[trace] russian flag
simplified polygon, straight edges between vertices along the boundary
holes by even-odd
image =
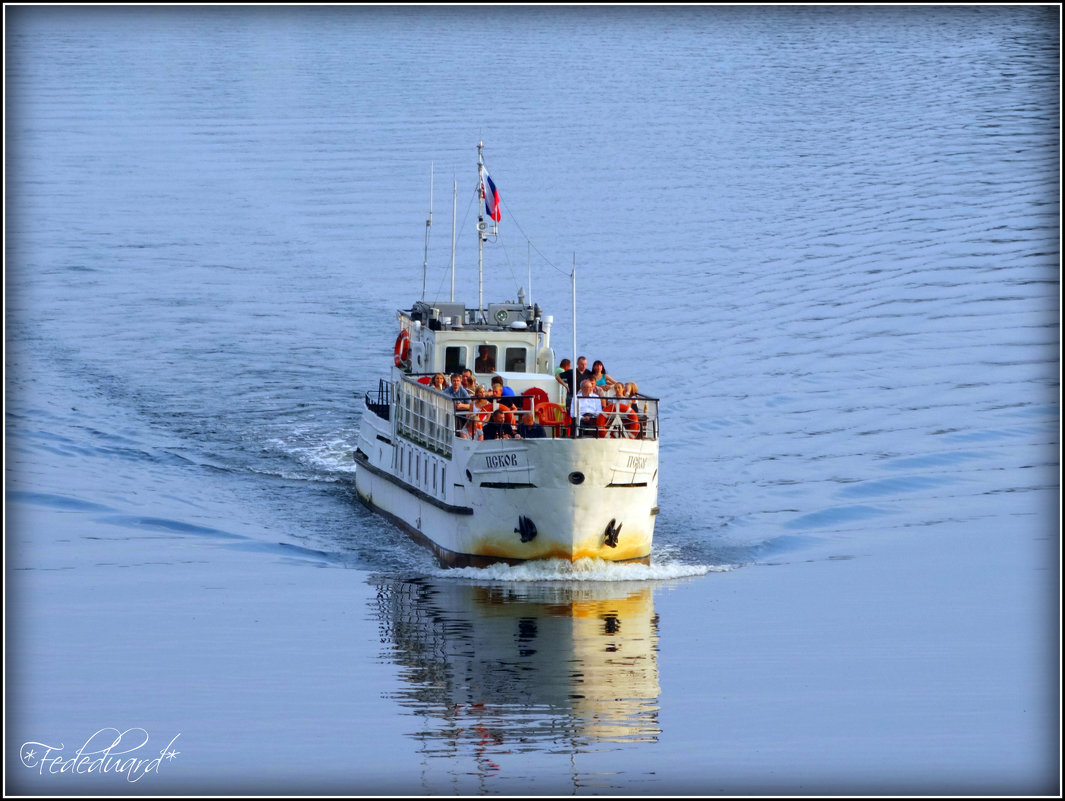
[[[497,222],[501,219],[500,200],[498,191],[486,170],[482,170],[482,192],[485,202],[486,212],[490,218]]]

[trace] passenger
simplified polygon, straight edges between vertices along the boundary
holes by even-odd
[[[569,407],[571,398],[570,387],[570,381],[572,380],[571,361],[564,358],[556,368],[554,376],[556,381],[561,386],[566,389],[565,407]]]
[[[511,410],[515,409],[518,402],[514,391],[511,387],[506,386],[501,376],[495,375],[491,380],[491,394],[495,399],[498,406],[504,406]],[[514,421],[512,417],[509,421],[513,424]]]
[[[448,382],[443,373],[436,373],[431,380],[430,386],[434,389],[442,391],[446,390]]]
[[[492,349],[487,345],[481,345],[478,349],[478,355],[475,361],[475,371],[478,373],[491,373],[495,371],[495,366],[494,357],[492,354]]]
[[[469,368],[465,368],[462,372],[462,379],[463,385],[467,390],[468,392],[472,394],[476,387],[476,382],[473,373]]]
[[[624,384],[624,389],[628,404],[632,410],[638,413],[640,410],[636,402],[639,394],[637,385],[633,382],[628,382]]]
[[[489,396],[485,387],[478,384],[473,394],[472,409],[476,414],[475,415],[481,423],[487,422],[495,408],[495,404]]]
[[[583,435],[594,435],[597,428],[597,418],[603,412],[601,400],[595,390],[594,382],[589,377],[581,384],[581,394],[575,399],[571,409],[571,414],[574,419],[579,421],[580,430]]]
[[[582,386],[585,379],[593,378],[592,371],[587,368],[587,359],[584,355],[577,358],[577,376],[578,386]]]
[[[456,401],[456,409],[467,410],[471,407],[467,401],[471,396],[463,384],[462,374],[456,373],[451,375],[451,385],[443,391]]]
[[[481,424],[475,420],[472,416],[467,419],[466,423],[458,433],[457,436],[460,438],[474,440],[483,440],[484,436]]]
[[[566,369],[562,370],[555,378],[567,389],[566,402],[567,409],[572,405],[573,389],[573,372],[569,359],[564,359],[559,367],[564,365]],[[591,377],[591,371],[587,369],[587,358],[581,355],[577,360],[577,387],[582,386],[584,380]]]
[[[571,360],[564,358],[561,361],[558,367],[556,367],[554,372],[555,380],[562,385],[566,386],[565,380],[562,376],[562,373],[567,372],[571,370]]]
[[[510,397],[514,397],[515,393],[513,389],[505,385],[503,378],[498,375],[494,375],[491,380],[491,385],[493,390],[497,396]]]
[[[618,382],[611,377],[606,373],[604,363],[597,359],[593,364],[591,373],[591,377],[598,388],[608,389]]]
[[[526,412],[521,416],[521,421],[517,427],[517,436],[524,439],[545,438],[546,434],[542,425],[537,422],[533,412]]]
[[[460,432],[466,422],[466,415],[460,412],[467,412],[471,409],[470,396],[462,383],[462,376],[458,372],[451,375],[451,385],[443,391],[453,399],[456,413],[456,430]]]
[[[638,436],[637,430],[631,427],[631,417],[626,413],[635,412],[635,406],[628,397],[625,382],[616,381],[613,386],[603,393],[603,401],[605,410],[619,412],[626,415],[624,424],[628,430],[627,436]]]
[[[637,399],[639,395],[638,386],[633,382],[627,382],[625,385],[626,396],[631,410],[636,413],[640,425],[640,429],[637,436],[642,439],[646,433],[647,418],[637,403]]]
[[[516,432],[513,426],[505,420],[505,416],[502,410],[497,409],[493,413],[489,422],[484,425],[484,439],[488,440],[499,439],[506,439],[515,438]]]

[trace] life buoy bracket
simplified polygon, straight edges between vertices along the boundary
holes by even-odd
[[[597,417],[596,423],[598,432],[600,438],[635,438],[639,437],[640,425],[638,415],[631,407],[623,403],[617,404],[605,404],[601,413]]]

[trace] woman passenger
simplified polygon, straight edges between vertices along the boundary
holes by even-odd
[[[481,423],[477,422],[472,415],[467,421],[465,426],[460,430],[457,436],[464,439],[479,440],[484,440],[483,427]]]
[[[591,379],[595,382],[596,391],[601,393],[603,388],[609,388],[617,384],[616,380],[611,377],[606,373],[604,364],[601,360],[597,360],[593,363]]]
[[[636,402],[636,400],[639,394],[637,385],[633,382],[628,382],[623,385],[625,394],[628,400],[629,405],[631,409],[639,414],[640,410]]]
[[[483,423],[489,420],[495,407],[493,400],[489,397],[486,388],[482,385],[477,385],[474,391],[473,396],[472,410],[477,413],[476,416],[479,421]]]
[[[436,373],[433,377],[430,385],[434,389],[441,391],[445,390],[447,387],[447,381],[443,373]]]
[[[625,387],[626,396],[629,400],[629,405],[631,410],[636,413],[640,424],[640,429],[638,437],[642,439],[644,437],[647,423],[646,417],[642,412],[636,401],[639,394],[638,387],[634,382],[626,382]]]

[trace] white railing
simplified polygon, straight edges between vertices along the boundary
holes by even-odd
[[[414,380],[405,377],[393,385],[393,412],[396,416],[396,433],[418,443],[439,454],[450,457],[455,433],[455,423],[453,399]]]
[[[658,399],[641,395],[623,398],[616,398],[608,395],[599,398],[601,413],[582,418],[576,428],[571,425],[569,429],[569,436],[599,438],[617,438],[657,440],[659,436],[659,428]]]
[[[395,433],[446,457],[451,457],[455,437],[456,415],[453,398],[410,377],[406,376],[392,385],[392,413],[395,417]],[[575,427],[568,421],[552,423],[543,421],[547,438],[591,437],[624,438],[658,440],[659,433],[658,399],[646,396],[637,396],[633,398],[619,399],[608,397],[600,399],[604,410],[602,428],[596,418],[587,419]],[[530,398],[518,396],[514,399],[523,405],[533,403]]]

